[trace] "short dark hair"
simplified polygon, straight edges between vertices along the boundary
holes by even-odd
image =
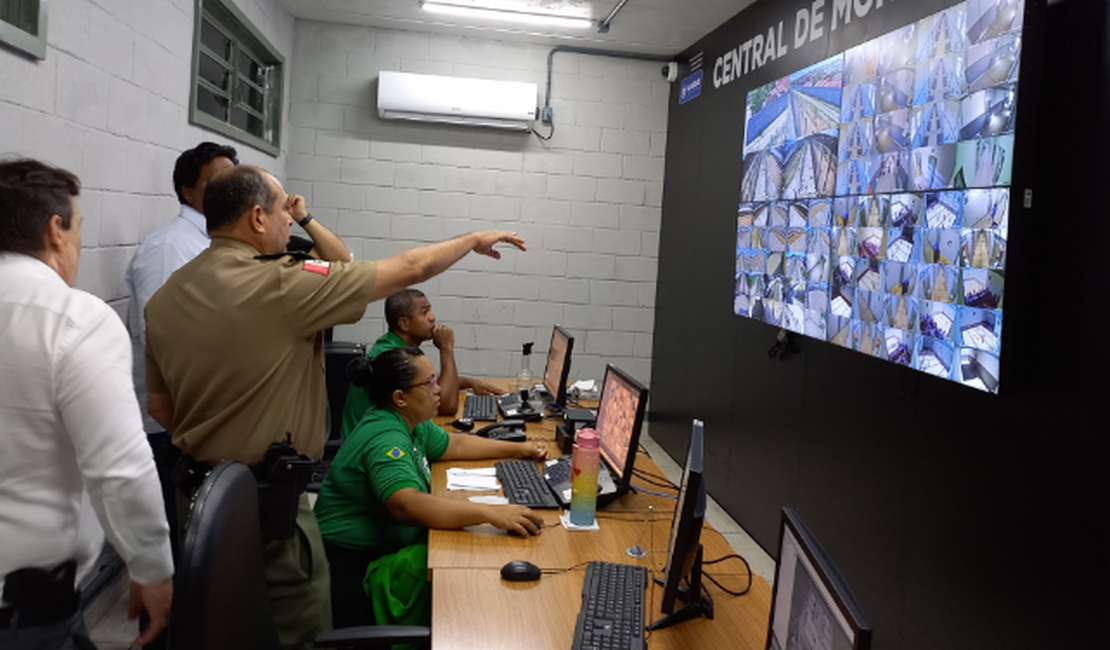
[[[0,252],[12,252],[36,255],[44,249],[44,236],[49,219],[56,214],[60,216],[63,229],[67,230],[71,227],[72,211],[71,197],[79,196],[80,182],[77,176],[66,170],[31,159],[0,160]]]
[[[384,309],[387,325],[390,331],[397,331],[399,328],[399,319],[402,317],[411,317],[413,313],[413,304],[416,299],[426,297],[422,291],[416,289],[408,288],[394,294],[386,299]]]
[[[406,390],[412,386],[418,375],[416,359],[425,355],[418,347],[401,347],[385,351],[375,357],[360,357],[352,360],[347,367],[348,377],[353,385],[362,388],[373,403],[382,408],[392,407],[392,395],[395,390]]]
[[[207,185],[203,204],[208,233],[213,232],[227,225],[235,223],[241,215],[259,204],[268,215],[272,212],[270,206],[274,199],[273,188],[258,169],[248,166],[236,166],[217,175]]]
[[[188,204],[182,192],[185,187],[195,187],[199,179],[202,167],[216,158],[227,157],[233,164],[238,165],[237,151],[231,146],[221,145],[211,142],[202,142],[195,147],[182,153],[176,161],[173,176],[174,189],[181,204]]]

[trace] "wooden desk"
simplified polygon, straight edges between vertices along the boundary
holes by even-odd
[[[631,493],[598,511],[599,532],[568,532],[560,526],[558,510],[541,510],[545,524],[541,535],[522,539],[486,525],[462,530],[431,530],[429,534],[429,570],[433,591],[433,645],[434,649],[545,648],[570,648],[580,604],[585,561],[598,560],[645,566],[652,577],[663,577],[675,500],[641,493]],[[690,621],[651,634],[650,648],[736,648],[758,650],[764,647],[770,609],[771,589],[763,579],[755,575],[750,593],[734,598],[707,581],[715,606],[715,619]],[[575,568],[528,583],[511,583],[500,580],[500,568],[511,560],[527,560],[548,571]],[[432,465],[432,493],[450,499],[465,500],[476,493],[446,490],[446,466],[489,467],[492,461],[455,462]],[[741,590],[748,580],[741,562],[731,561],[707,568],[710,573],[730,589]],[[706,523],[701,539],[707,560],[733,553],[727,542]],[[526,426],[528,439],[555,442],[555,421],[546,419]],[[644,619],[651,621],[661,616],[662,588],[653,585],[645,602],[649,609]],[[641,451],[635,466],[658,476],[663,476],[657,465]],[[633,559],[624,550],[637,543],[649,553],[644,559]],[[645,482],[634,479],[634,486]]]
[[[501,580],[498,569],[440,569],[436,571],[432,598],[433,625],[433,650],[478,650],[536,648],[567,650],[572,646],[574,630],[581,602],[584,567],[560,574],[546,575],[536,582],[512,583]],[[652,650],[726,648],[744,650],[762,650],[765,646],[771,590],[765,581],[756,577],[750,593],[739,597],[729,596],[710,583],[708,589],[714,601],[715,619],[697,619],[651,633],[647,646]],[[656,620],[660,615],[662,587],[653,585],[646,596],[647,612],[645,620]],[[731,580],[723,583],[733,589],[740,580]]]

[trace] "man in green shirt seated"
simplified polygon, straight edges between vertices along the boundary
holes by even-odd
[[[405,289],[387,298],[384,311],[389,331],[378,339],[367,353],[369,359],[385,351],[401,347],[419,347],[423,342],[431,340],[440,353],[440,370],[437,376],[442,392],[438,415],[456,415],[459,405],[458,394],[460,390],[471,389],[476,395],[496,394],[500,392],[492,385],[478,379],[459,376],[454,357],[454,332],[447,325],[437,324],[429,300],[423,292],[415,289]],[[346,440],[372,404],[363,391],[352,385],[349,389],[344,409],[341,433]]]

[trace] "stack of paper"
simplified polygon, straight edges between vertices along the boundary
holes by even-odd
[[[496,472],[493,467],[468,469],[462,468],[447,468],[447,489],[452,490],[499,490],[501,487],[496,477]]]

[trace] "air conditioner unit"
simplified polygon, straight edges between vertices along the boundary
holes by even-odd
[[[378,110],[380,118],[492,127],[528,131],[536,116],[537,84],[525,82],[513,82],[416,74],[381,70],[379,75],[378,96]]]

